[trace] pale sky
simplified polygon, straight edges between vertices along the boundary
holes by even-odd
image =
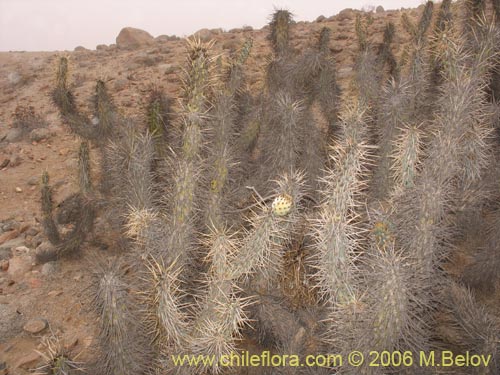
[[[155,37],[163,34],[170,35],[187,36],[202,28],[222,28],[226,30],[247,25],[257,28],[264,27],[275,7],[288,9],[293,13],[295,21],[313,21],[320,15],[331,16],[346,8],[362,9],[362,7],[382,5],[386,10],[415,7],[423,3],[423,0],[355,0],[351,1],[319,0],[217,0],[211,1],[191,0],[0,0],[0,51],[18,50],[34,51],[73,50],[78,44],[93,50],[99,44],[112,44],[122,27],[129,26],[145,30]]]

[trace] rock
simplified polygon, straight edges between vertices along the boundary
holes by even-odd
[[[11,143],[20,141],[22,139],[23,133],[21,129],[17,128],[11,128],[7,133],[5,139],[7,142],[11,142]]]
[[[386,11],[384,9],[383,6],[379,5],[378,7],[377,5],[375,12],[378,13],[382,13]]]
[[[6,260],[0,260],[0,271],[6,272],[7,270],[8,272],[9,266],[9,261],[8,259]]]
[[[0,162],[0,169],[2,169],[8,166],[10,162],[10,159],[7,158],[3,160],[1,164]]]
[[[30,227],[26,232],[26,235],[32,236],[36,236],[39,232],[40,234],[40,230],[34,227]]]
[[[9,248],[1,247],[0,250],[0,260],[7,260],[11,258],[12,256],[12,250]]]
[[[16,187],[15,190],[17,193],[22,193],[23,191],[20,187]]]
[[[157,42],[164,43],[170,41],[170,37],[167,35],[160,35],[155,38],[156,43]]]
[[[37,176],[32,176],[29,180],[28,178],[27,184],[31,186],[35,186],[39,184],[39,177]]]
[[[116,80],[115,79],[114,86],[115,91],[121,91],[126,88],[128,84],[128,80],[123,78],[120,78]]]
[[[11,301],[5,301],[8,303],[3,303],[3,300],[0,304],[0,337],[4,343],[11,338],[17,337],[21,334],[22,330],[22,316],[16,312],[17,309],[16,304]]]
[[[169,63],[164,63],[166,64],[161,64],[156,67],[161,71],[159,72],[163,72],[163,74],[171,74],[176,72],[178,67],[177,65]]]
[[[202,29],[201,29],[194,33],[194,36],[198,38],[203,42],[207,42],[213,38],[218,33],[213,30],[210,30],[206,28]],[[219,30],[221,29],[217,29],[215,30]]]
[[[46,276],[50,276],[55,274],[59,269],[59,263],[54,261],[50,261],[50,262],[45,263],[42,267],[41,271],[42,275]]]
[[[96,46],[96,50],[99,51],[104,51],[108,49],[108,46],[104,44],[100,44]]]
[[[88,49],[82,46],[78,46],[74,48],[74,51],[77,52],[84,52],[89,51]]]
[[[27,322],[23,327],[23,330],[29,333],[34,334],[40,333],[42,331],[48,327],[48,321],[42,318],[35,318],[37,319],[32,319]]]
[[[47,295],[50,297],[55,297],[59,296],[63,294],[63,291],[61,290],[52,290],[54,291],[50,291]]]
[[[20,165],[23,159],[22,158],[20,155],[17,154],[13,156],[10,161],[10,167],[12,167],[12,168]]]
[[[8,274],[14,279],[18,279],[23,277],[27,272],[31,271],[33,259],[30,255],[18,255],[20,256],[15,256],[10,259],[9,264]]]
[[[12,240],[18,237],[20,233],[18,233],[20,232],[16,229],[5,232],[1,235],[0,236],[0,245],[2,245],[7,246],[7,242]]]
[[[18,254],[26,254],[30,252],[30,249],[28,247],[24,246],[20,246],[15,248],[15,253]]]
[[[150,45],[154,42],[154,38],[146,31],[135,28],[130,27],[126,27],[121,30],[119,34],[116,38],[116,43],[119,48],[125,49],[138,48],[144,46]]]
[[[349,20],[353,20],[355,17],[355,12],[354,10],[350,8],[346,8],[338,13],[337,18],[340,21]]]
[[[30,140],[35,142],[39,142],[45,139],[49,139],[54,135],[49,129],[43,128],[38,128],[30,132]]]
[[[326,17],[323,15],[321,15],[317,17],[316,22],[320,23],[326,20]]]
[[[7,77],[10,84],[15,85],[16,85],[20,82],[22,78],[20,74],[16,72],[10,72]]]
[[[9,219],[5,221],[4,221],[1,227],[3,231],[10,231],[16,229],[17,231],[20,227],[20,224],[13,219]]]
[[[28,369],[32,368],[41,358],[41,355],[34,351],[26,355],[19,359],[15,366],[15,368],[19,369],[20,368],[24,369]]]

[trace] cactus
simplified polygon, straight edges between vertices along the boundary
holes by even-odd
[[[171,102],[169,98],[163,93],[161,89],[157,87],[153,87],[151,91],[146,110],[146,120],[149,132],[151,135],[155,143],[155,152],[158,159],[162,158],[166,155],[167,143],[171,138],[170,120]]]
[[[42,263],[67,255],[74,255],[78,253],[88,234],[92,232],[96,213],[96,202],[92,194],[92,189],[90,173],[90,167],[88,143],[82,142],[80,147],[79,156],[79,196],[80,205],[74,216],[76,220],[73,229],[64,237],[60,234],[56,224],[53,218],[53,208],[51,190],[49,183],[49,176],[47,172],[42,173],[42,181],[41,194],[43,221],[44,229],[48,239],[55,247],[55,252],[50,251],[37,254],[37,260]]]
[[[97,313],[100,317],[100,338],[101,354],[95,363],[95,373],[101,373],[107,375],[145,374],[150,362],[148,354],[141,349],[147,346],[141,333],[140,321],[137,317],[137,312],[134,301],[128,291],[128,286],[126,282],[124,269],[120,261],[115,260],[106,265],[106,261],[96,264],[97,268],[94,274],[95,293],[94,305]]]
[[[446,313],[448,314],[452,328],[456,331],[456,335],[447,337],[450,341],[464,352],[469,351],[473,353],[484,353],[491,356],[489,365],[477,369],[472,373],[485,375],[498,373],[500,370],[500,364],[499,360],[500,350],[498,340],[500,336],[500,327],[496,318],[488,313],[485,308],[478,304],[474,297],[468,289],[454,282],[449,282],[445,289],[446,293],[443,298]]]
[[[192,353],[212,355],[218,360],[224,355],[229,355],[236,350],[236,340],[240,338],[240,330],[244,325],[249,324],[245,311],[249,303],[248,299],[243,298],[229,270],[231,260],[235,255],[239,244],[236,234],[230,234],[226,228],[219,230],[215,226],[207,236],[206,244],[209,249],[207,259],[210,263],[210,268],[206,277],[206,293],[202,297],[200,310],[197,315],[190,334],[190,347]],[[213,373],[220,373],[223,369],[219,367],[219,363],[215,362],[212,368]]]
[[[322,200],[319,216],[314,223],[312,236],[317,253],[311,260],[312,265],[316,271],[315,277],[318,281],[318,288],[326,301],[332,304],[349,301],[354,291],[357,268],[355,263],[359,244],[360,229],[356,223],[357,218],[356,208],[360,204],[359,193],[364,183],[363,179],[366,172],[369,158],[370,148],[366,143],[366,111],[362,104],[346,107],[341,118],[344,133],[339,147],[331,150],[331,156],[333,168],[327,172],[325,179],[325,186],[322,192]]]
[[[253,42],[250,38],[243,45],[239,54],[230,65],[226,74],[226,81],[222,83],[221,92],[214,95],[214,106],[212,112],[213,119],[208,124],[208,131],[211,135],[209,142],[209,150],[207,177],[209,183],[206,212],[205,228],[213,227],[220,229],[225,225],[225,210],[230,199],[228,192],[231,188],[231,183],[236,173],[233,168],[237,163],[237,151],[234,145],[236,137],[236,128],[238,94],[244,82],[245,77],[243,69],[243,65],[248,57]]]
[[[419,167],[422,151],[422,132],[419,127],[414,126],[401,129],[401,133],[398,138],[394,141],[394,151],[391,156],[393,161],[391,168],[393,172],[393,177],[397,187],[405,189],[414,186],[419,171]]]
[[[407,82],[403,79],[398,80],[392,79],[383,86],[383,91],[381,103],[381,109],[378,121],[378,161],[373,178],[373,184],[372,188],[374,197],[382,200],[387,198],[393,187],[394,183],[391,173],[391,158],[395,152],[395,143],[399,137],[401,129],[406,122],[412,120],[409,116],[408,110],[411,100],[411,83]],[[402,163],[406,162],[401,159],[394,161]],[[402,148],[402,152],[407,151]]]
[[[355,64],[355,78],[354,85],[356,90],[356,94],[364,105],[370,107],[372,112],[376,112],[376,101],[381,79],[381,72],[377,66],[377,57],[371,47],[371,43],[368,39],[369,31],[369,27],[373,21],[373,19],[369,17],[363,21],[360,15],[357,15],[355,25],[358,44],[358,53]]]
[[[389,77],[393,77],[397,81],[399,77],[399,68],[395,57],[391,49],[391,45],[393,41],[395,31],[395,27],[393,23],[389,21],[386,25],[384,30],[383,41],[380,45],[378,49],[377,58],[377,62],[379,66],[383,67],[387,66],[387,70],[389,74]]]
[[[278,9],[272,14],[272,19],[270,23],[271,32],[269,36],[274,52],[277,57],[282,57],[286,55],[290,52],[289,42],[290,38],[290,24],[293,22],[292,15],[289,11],[282,9]]]
[[[85,370],[80,362],[77,362],[70,351],[65,349],[62,344],[60,339],[53,335],[44,338],[42,341],[45,351],[43,352],[39,352],[42,356],[44,363],[35,370],[35,375],[69,375],[86,374]]]

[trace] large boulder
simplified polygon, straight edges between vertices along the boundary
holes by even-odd
[[[138,48],[144,46],[150,45],[154,42],[154,38],[146,31],[135,28],[130,27],[126,27],[121,30],[119,34],[116,38],[116,43],[119,48],[128,49]]]

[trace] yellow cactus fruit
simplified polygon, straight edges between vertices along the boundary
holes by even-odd
[[[282,194],[277,197],[274,200],[272,204],[272,211],[275,215],[279,216],[283,216],[287,215],[290,211],[293,205],[293,201],[291,196],[287,194]]]

